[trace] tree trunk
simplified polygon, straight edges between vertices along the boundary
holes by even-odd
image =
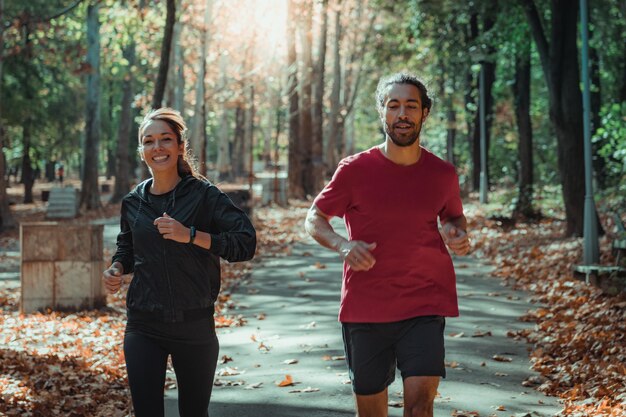
[[[455,165],[455,161],[454,150],[457,130],[456,125],[456,112],[450,96],[447,101],[447,107],[446,112],[447,124],[446,153],[447,161],[454,165]]]
[[[23,204],[29,204],[34,202],[32,189],[34,184],[34,175],[32,167],[32,162],[30,158],[31,136],[30,130],[31,128],[31,123],[29,119],[23,126],[23,146],[22,169],[22,175],[21,180],[24,186],[24,195]]]
[[[235,117],[235,125],[233,149],[231,158],[233,162],[234,172],[235,177],[240,177],[243,175],[245,162],[243,158],[245,137],[245,117],[246,111],[242,104],[243,103],[238,103],[236,108]]]
[[[523,53],[516,57],[515,74],[515,80],[512,87],[513,91],[517,127],[519,139],[518,148],[519,169],[518,188],[518,197],[514,211],[514,216],[520,216],[528,218],[534,217],[533,202],[533,190],[534,186],[533,173],[533,136],[530,112],[531,63],[530,58],[530,44],[525,45]]]
[[[275,107],[267,112],[267,117],[266,126],[263,130],[263,140],[262,153],[261,158],[264,163],[264,169],[271,168],[272,162],[272,135],[273,125],[275,118],[275,112],[281,112],[280,104],[276,107]],[[268,89],[266,96],[267,103],[275,103],[274,93],[274,89]]]
[[[169,61],[168,72],[166,79],[165,96],[165,102],[167,106],[175,109],[181,111],[177,106],[179,100],[178,96],[181,94],[180,87],[178,84],[180,80],[177,76],[178,70],[181,63],[179,60],[181,47],[180,46],[182,23],[179,21],[175,21],[172,36],[170,57]],[[177,10],[181,10],[181,0],[177,0],[175,5]]]
[[[7,188],[7,184],[5,180],[5,173],[7,169],[6,159],[4,153],[5,141],[4,128],[2,124],[2,101],[0,101],[0,231],[8,230],[16,226],[16,222],[10,210],[8,197],[6,189]],[[0,0],[0,96],[2,91],[2,84],[4,49],[4,0]]]
[[[218,178],[215,180],[224,181],[232,181],[232,172],[231,155],[229,131],[228,112],[227,104],[224,99],[220,104],[222,109],[219,137],[219,142],[216,166]],[[220,58],[220,73],[222,74],[221,89],[225,89],[228,83],[227,76],[227,59],[228,55],[222,54]]]
[[[324,88],[325,61],[328,26],[328,0],[322,0],[321,8],[322,22],[318,41],[317,56],[317,61],[314,68],[313,79],[312,123],[312,142],[311,146],[312,162],[312,180],[313,194],[319,193],[324,186],[325,167],[323,157],[323,146],[324,141],[323,134],[323,110]]]
[[[99,3],[88,5],[87,18],[87,37],[88,41],[87,52],[87,60],[90,69],[87,75],[86,120],[86,129],[84,145],[82,166],[83,172],[80,206],[88,210],[101,207],[98,186],[98,169],[100,133],[100,36],[99,32],[100,26],[98,13],[99,9]]]
[[[289,108],[289,136],[288,159],[288,166],[289,196],[293,198],[304,198],[305,194],[304,189],[302,184],[303,168],[300,158],[300,116],[298,86],[298,68],[296,48],[296,20],[298,15],[297,4],[296,0],[288,0],[287,27],[287,66],[288,70],[287,89]]]
[[[475,78],[470,65],[467,71],[465,80],[466,84],[465,89],[465,120],[467,131],[467,140],[471,151],[473,148],[473,144],[474,134],[473,129],[475,125],[473,121],[478,113],[477,109],[475,96],[477,88],[476,87]],[[465,36],[465,45],[472,45],[478,36],[478,14],[474,11],[472,11],[470,17]],[[471,181],[468,181],[471,185],[472,190],[478,190],[474,183],[473,174],[475,171],[480,169],[472,156],[471,165],[472,174]]]
[[[191,145],[198,159],[199,170],[201,175],[206,176],[207,165],[206,162],[206,144],[207,140],[206,133],[206,97],[205,93],[206,77],[206,68],[207,52],[209,40],[209,26],[211,22],[212,8],[212,0],[206,0],[205,7],[203,32],[202,39],[200,43],[200,59],[197,78],[196,89],[196,99],[194,115],[194,125],[191,135]]]
[[[330,105],[328,137],[326,145],[326,157],[327,175],[330,176],[334,173],[338,163],[337,145],[339,141],[339,128],[340,110],[341,104],[340,97],[342,85],[341,72],[341,58],[340,54],[342,30],[341,29],[341,11],[338,6],[335,11],[334,22],[333,64],[333,82],[330,97]]]
[[[155,83],[155,90],[152,103],[152,109],[160,108],[162,104],[165,91],[165,87],[167,79],[171,47],[172,43],[173,29],[176,19],[176,7],[175,0],[167,0],[166,5],[167,10],[165,27],[161,50],[160,64],[156,82]]]
[[[525,10],[540,57],[549,92],[550,119],[554,127],[557,138],[557,148],[558,164],[562,185],[562,190],[566,216],[566,235],[583,236],[584,198],[585,192],[583,142],[582,107],[577,42],[578,2],[571,2],[564,0],[551,0],[551,39],[548,44],[535,4],[532,0],[524,0]],[[598,230],[601,234],[603,230],[598,221]]]
[[[204,111],[205,109],[205,90],[206,58],[206,49],[201,47],[202,51],[201,51],[195,90],[196,94],[196,100],[194,108],[193,127],[190,133],[190,142],[191,148],[198,159],[198,162],[200,170],[206,170],[206,157],[202,152],[202,148],[206,132],[206,124]],[[200,45],[204,45],[203,41]]]
[[[494,101],[492,95],[492,91],[495,80],[495,75],[496,63],[493,61],[481,61],[481,71],[484,71],[484,78],[485,84],[484,88],[485,100],[485,116],[486,120],[485,145],[487,150],[486,155],[486,183],[489,184],[489,161],[490,135],[493,118],[493,107]],[[481,153],[480,126],[480,107],[484,104],[479,102],[475,113],[472,146],[472,157],[473,163],[472,182],[474,190],[480,190]],[[495,22],[491,13],[493,9],[483,11],[483,21],[482,34],[486,33],[492,29]],[[494,55],[493,47],[489,46],[489,55]],[[479,89],[484,87],[479,85]]]
[[[128,61],[127,72],[122,86],[123,92],[120,114],[120,122],[118,130],[118,137],[116,153],[116,158],[115,180],[113,193],[110,202],[117,203],[130,191],[130,181],[131,175],[129,153],[129,146],[131,138],[132,112],[131,108],[133,96],[133,73],[132,68],[135,62],[135,43],[132,39],[127,47],[123,50],[123,57]]]
[[[311,115],[312,111],[312,73],[313,69],[312,48],[312,11],[310,7],[304,6],[301,9],[302,24],[300,24],[301,32],[300,38],[302,55],[301,58],[302,77],[300,95],[300,125],[299,136],[300,140],[299,155],[304,173],[302,179],[302,183],[304,190],[304,196],[310,195],[314,195],[313,179],[311,174],[313,170],[311,150],[312,150],[312,119]]]
[[[345,136],[345,149],[347,155],[351,155],[355,153],[355,116],[354,112],[350,112],[346,118],[344,123],[345,129],[344,138]]]
[[[495,63],[491,62],[483,62],[481,66],[484,73],[485,87],[485,116],[486,120],[485,145],[487,150],[486,155],[487,159],[486,163],[487,171],[485,174],[487,177],[487,184],[489,184],[489,175],[488,171],[489,163],[490,134],[493,117],[493,102],[492,91],[495,80]],[[472,182],[474,190],[479,190],[480,186],[481,155],[480,146],[480,107],[484,104],[479,102],[475,115],[473,127],[472,148],[472,157],[473,163]]]
[[[248,96],[246,100],[245,120],[244,137],[242,158],[243,166],[244,166],[243,173],[245,176],[246,174],[249,180],[253,174],[253,159],[254,137],[254,129],[255,107],[254,108],[255,93],[254,86],[251,79],[249,86],[248,84],[247,89]]]
[[[591,130],[592,137],[601,124],[601,108],[602,104],[601,93],[600,66],[600,60],[598,50],[593,47],[589,47],[590,78],[591,90],[590,94]],[[606,188],[607,182],[606,160],[597,152],[604,144],[602,140],[596,142],[592,142],[593,166],[598,186],[601,189]],[[590,34],[593,36],[593,32]]]

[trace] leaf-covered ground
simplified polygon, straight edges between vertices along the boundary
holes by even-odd
[[[520,223],[513,225],[501,220],[489,220],[476,208],[470,206],[468,210],[474,245],[479,257],[496,265],[494,274],[512,285],[532,292],[539,306],[521,319],[536,323],[535,329],[509,335],[527,339],[533,346],[531,357],[532,367],[542,375],[524,383],[551,395],[564,399],[564,409],[559,415],[577,417],[613,417],[626,416],[626,297],[624,291],[617,295],[610,295],[573,277],[571,267],[582,259],[582,239],[563,238],[564,222],[548,219],[532,224]],[[613,264],[610,243],[612,227],[607,227],[607,235],[600,240],[602,264]],[[602,223],[611,226],[610,218]]]
[[[496,275],[512,286],[532,291],[539,306],[521,319],[537,322],[534,330],[509,334],[527,339],[534,347],[531,356],[532,365],[542,376],[523,383],[565,400],[562,416],[589,416],[616,417],[626,415],[626,299],[624,295],[610,296],[573,278],[570,272],[571,265],[579,261],[582,243],[580,239],[562,239],[563,223],[553,220],[544,220],[538,223],[512,225],[489,219],[475,207],[468,205],[468,215],[476,257],[496,265]],[[19,287],[3,285],[0,289],[0,329],[0,415],[16,416],[130,416],[130,405],[121,344],[125,320],[123,294],[110,296],[107,309],[74,313],[19,314]],[[303,238],[303,221],[308,203],[301,203],[288,208],[263,208],[255,210],[255,221],[259,234],[258,256],[280,257],[290,253],[292,243]],[[254,262],[223,265],[224,287],[218,303],[217,326],[222,327],[244,325],[245,321],[234,312],[230,292],[254,266]],[[611,263],[608,237],[602,239],[603,263]],[[16,235],[0,237],[0,245],[15,245]]]

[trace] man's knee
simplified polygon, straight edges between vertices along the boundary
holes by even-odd
[[[433,400],[418,403],[411,406],[407,409],[408,413],[408,416],[413,417],[433,417]]]

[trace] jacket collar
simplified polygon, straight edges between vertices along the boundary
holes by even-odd
[[[183,196],[189,193],[192,189],[191,185],[195,182],[196,178],[191,175],[185,175],[173,190],[174,198]],[[135,188],[131,193],[131,195],[134,195],[146,203],[148,202],[148,190],[152,183],[153,179],[149,178],[138,184]]]

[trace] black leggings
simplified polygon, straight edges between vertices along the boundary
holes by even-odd
[[[136,417],[157,417],[164,416],[164,388],[168,355],[171,355],[178,386],[178,404],[180,417],[208,417],[208,408],[217,361],[219,345],[216,335],[213,343],[191,344],[153,338],[140,334],[126,332],[124,339],[124,351],[132,400]]]

